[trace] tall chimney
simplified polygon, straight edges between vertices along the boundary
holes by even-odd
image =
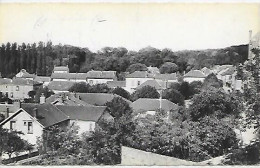
[[[249,37],[248,50],[248,59],[251,59],[252,58],[251,47],[252,31],[253,30],[249,30]]]
[[[6,112],[6,117],[7,119],[10,115],[9,107],[7,107]]]
[[[44,104],[46,101],[46,99],[43,93],[42,94],[40,98],[40,104]]]
[[[39,109],[35,108],[33,110],[33,117],[37,119],[38,114],[38,110]]]

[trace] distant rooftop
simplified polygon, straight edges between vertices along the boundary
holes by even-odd
[[[75,83],[76,82],[66,81],[51,81],[48,86],[49,89],[51,90],[64,91],[68,91]]]
[[[54,71],[69,71],[69,70],[68,66],[55,66],[53,70]]]
[[[130,74],[126,75],[126,78],[153,78],[153,75],[149,73],[146,71],[136,71]]]
[[[192,70],[190,71],[183,76],[185,77],[200,78],[204,78],[207,77],[203,74],[204,73],[199,70]]]
[[[90,70],[92,71],[88,71],[86,77],[89,79],[114,79],[118,78],[116,76],[116,71],[98,71]]]

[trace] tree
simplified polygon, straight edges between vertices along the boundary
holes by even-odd
[[[117,87],[111,91],[113,92],[111,93],[116,94],[125,98],[129,100],[130,100],[130,96],[129,92],[128,92],[124,89],[120,87]]]
[[[242,106],[242,103],[234,97],[232,95],[226,94],[223,90],[214,88],[210,88],[207,90],[203,91],[199,94],[195,95],[192,99],[192,103],[189,108],[192,120],[197,121],[205,116],[215,115],[219,118],[222,118],[229,115],[239,115],[242,109],[241,104]]]
[[[165,99],[169,99],[168,100],[181,106],[185,105],[184,104],[184,101],[185,99],[183,95],[177,90],[173,89],[167,89],[163,92],[163,96],[161,96]]]
[[[159,98],[160,95],[159,94],[157,90],[153,87],[148,85],[149,86],[145,86],[137,90],[133,93],[132,94],[131,96],[133,101],[134,101],[140,98]]]
[[[212,73],[208,75],[205,79],[203,83],[203,84],[202,88],[206,90],[210,87],[221,88],[223,87],[223,82],[217,78],[215,74]]]
[[[76,83],[68,90],[71,92],[87,93],[108,93],[112,90],[105,84],[101,84],[91,85],[87,84],[84,82],[79,82],[81,83]]]
[[[199,94],[201,91],[203,83],[200,81],[194,81],[190,83],[190,91],[192,96],[196,94]]]
[[[54,94],[55,93],[47,88],[49,87],[44,87],[43,89],[42,87],[37,90],[36,91],[34,99],[35,99],[35,102],[39,103],[40,102],[40,98],[42,94],[46,97],[44,98],[47,98]],[[32,94],[31,92],[30,94]]]
[[[178,66],[174,63],[170,62],[166,62],[159,68],[161,69],[159,69],[161,74],[170,73],[174,73],[178,71]]]
[[[139,63],[135,63],[137,64],[133,64],[128,67],[126,71],[130,73],[132,73],[136,71],[147,71],[148,70],[146,65]]]

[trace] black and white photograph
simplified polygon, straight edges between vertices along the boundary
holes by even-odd
[[[77,1],[67,0],[49,0],[45,2],[38,0],[0,0],[0,166],[108,166],[218,166],[249,165],[260,166],[260,1],[189,1],[168,1],[142,0],[138,1],[102,0]]]

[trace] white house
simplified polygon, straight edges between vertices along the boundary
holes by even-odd
[[[116,71],[98,71],[90,70],[92,71],[88,71],[86,75],[86,79],[87,83],[91,85],[100,84],[106,84],[108,82],[113,81],[117,81]]]
[[[204,81],[206,77],[203,72],[202,72],[199,70],[192,70],[190,71],[184,75],[183,80],[186,82],[190,83],[194,81],[199,81],[203,82]]]
[[[125,89],[129,92],[131,93],[135,91],[135,88],[142,84],[143,83],[149,80],[153,80],[154,78],[154,76],[146,71],[136,71],[132,73],[127,75],[126,78],[126,85]]]
[[[9,117],[0,123],[0,126],[7,129],[12,130],[20,131],[25,134],[20,136],[31,144],[36,145],[37,137],[40,137],[45,129],[53,125],[57,125],[63,128],[72,124],[75,123],[79,126],[79,134],[88,131],[94,131],[96,125],[100,118],[103,117],[109,120],[111,116],[104,111],[106,107],[84,106],[68,106],[58,105],[56,106],[52,104],[41,104],[43,105],[35,104],[22,104],[21,108],[13,115]]]

